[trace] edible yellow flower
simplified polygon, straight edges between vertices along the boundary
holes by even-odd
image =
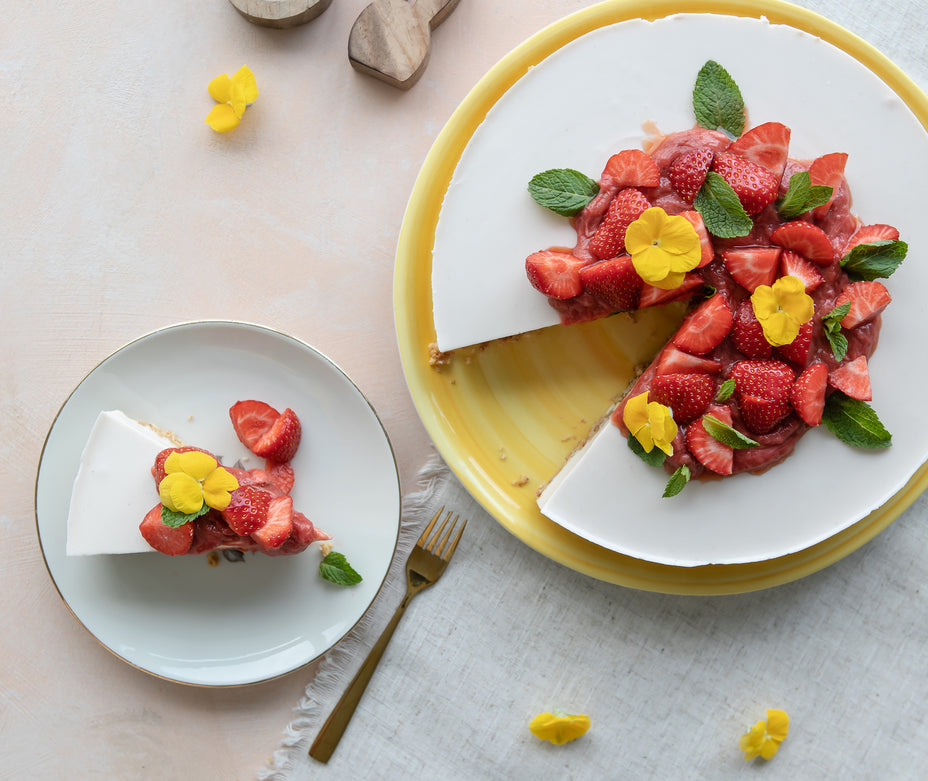
[[[547,740],[556,745],[560,745],[573,740],[584,734],[590,727],[590,717],[584,714],[574,715],[568,714],[556,709],[554,713],[546,712],[537,715],[529,724],[530,731],[541,740]]]
[[[239,487],[237,479],[229,472],[218,464],[215,458],[201,451],[173,451],[164,462],[165,476],[159,485],[159,495],[163,504],[171,511],[187,515],[199,512],[205,503],[208,507],[219,510],[225,509],[231,501],[230,493]]]
[[[668,407],[657,402],[648,402],[648,391],[628,399],[623,411],[623,421],[631,434],[635,437],[648,454],[656,447],[669,456],[673,454],[672,443],[677,434],[678,428]]]
[[[814,300],[806,293],[804,283],[795,276],[783,276],[776,280],[772,286],[759,285],[751,296],[752,309],[761,325],[765,339],[773,346],[783,346],[792,343],[798,335],[800,326],[812,319],[814,311]]]
[[[759,721],[746,733],[739,739],[739,745],[744,754],[744,760],[749,761],[759,756],[766,760],[771,759],[777,752],[781,743],[786,739],[789,728],[789,717],[784,711],[776,709],[770,709],[766,711],[767,719]]]
[[[210,112],[205,120],[216,132],[227,132],[238,126],[246,107],[257,99],[258,91],[254,74],[247,66],[242,66],[231,78],[224,74],[213,79],[208,86],[209,94],[219,103]]]
[[[651,207],[627,227],[625,238],[626,251],[631,255],[634,269],[646,282],[662,289],[674,289],[682,283],[686,273],[697,267],[701,259],[701,250],[699,237],[693,225],[683,216],[670,216],[660,207]]]

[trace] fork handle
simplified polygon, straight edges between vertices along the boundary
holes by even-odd
[[[327,762],[337,746],[354,713],[359,702],[402,616],[403,616],[411,595],[407,594],[380,636],[322,727],[310,749],[309,755],[318,761]]]

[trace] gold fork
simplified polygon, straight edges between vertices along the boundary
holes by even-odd
[[[438,529],[433,532],[436,523],[444,510],[443,506],[423,531],[410,554],[406,567],[407,583],[406,593],[395,613],[321,729],[309,752],[310,757],[326,763],[337,746],[408,604],[414,596],[437,581],[444,571],[454,552],[466,525],[466,520],[455,530],[459,518],[456,514],[449,527],[450,510]]]

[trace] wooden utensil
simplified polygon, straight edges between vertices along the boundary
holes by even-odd
[[[374,0],[361,13],[351,29],[348,47],[349,60],[354,68],[401,89],[409,89],[421,76],[427,63],[430,51],[431,32],[447,18],[457,5],[458,0]]]
[[[229,0],[237,11],[248,20],[258,25],[275,28],[289,28],[301,25],[315,18],[328,8],[333,0]]]

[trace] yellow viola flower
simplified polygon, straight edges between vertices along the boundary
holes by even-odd
[[[258,98],[258,90],[254,73],[246,66],[242,66],[231,78],[226,74],[214,78],[208,85],[209,94],[218,102],[209,113],[205,121],[217,132],[227,132],[238,126],[247,106],[253,103]]]
[[[801,325],[811,320],[814,313],[814,301],[805,291],[804,283],[795,276],[783,276],[776,280],[772,286],[759,285],[751,296],[752,307],[755,315],[761,325],[765,339],[773,346],[783,346],[792,343],[798,335]]]
[[[584,714],[574,715],[559,710],[552,712],[545,712],[538,715],[530,722],[529,729],[535,736],[542,740],[546,740],[556,745],[560,745],[573,740],[587,732],[590,726],[590,717]]]
[[[657,402],[648,402],[648,391],[628,399],[623,410],[623,421],[631,434],[638,440],[645,452],[650,453],[655,446],[669,456],[673,454],[672,443],[677,434],[678,428],[668,407]]]
[[[229,472],[218,464],[215,458],[201,451],[173,451],[164,462],[165,476],[159,485],[159,495],[164,506],[174,512],[186,515],[199,512],[205,503],[208,507],[219,510],[225,509],[231,501],[231,492],[240,487],[237,479]]]
[[[739,746],[744,753],[744,758],[747,762],[759,756],[766,760],[771,759],[777,752],[781,743],[786,739],[789,728],[789,717],[784,711],[776,709],[768,709],[766,713],[767,719],[759,721],[746,733],[739,739]]]
[[[682,283],[686,273],[697,267],[701,259],[701,249],[699,237],[693,225],[684,217],[678,215],[670,216],[660,207],[651,207],[627,227],[625,238],[626,251],[631,255],[634,269],[646,282],[662,289],[674,289]]]

